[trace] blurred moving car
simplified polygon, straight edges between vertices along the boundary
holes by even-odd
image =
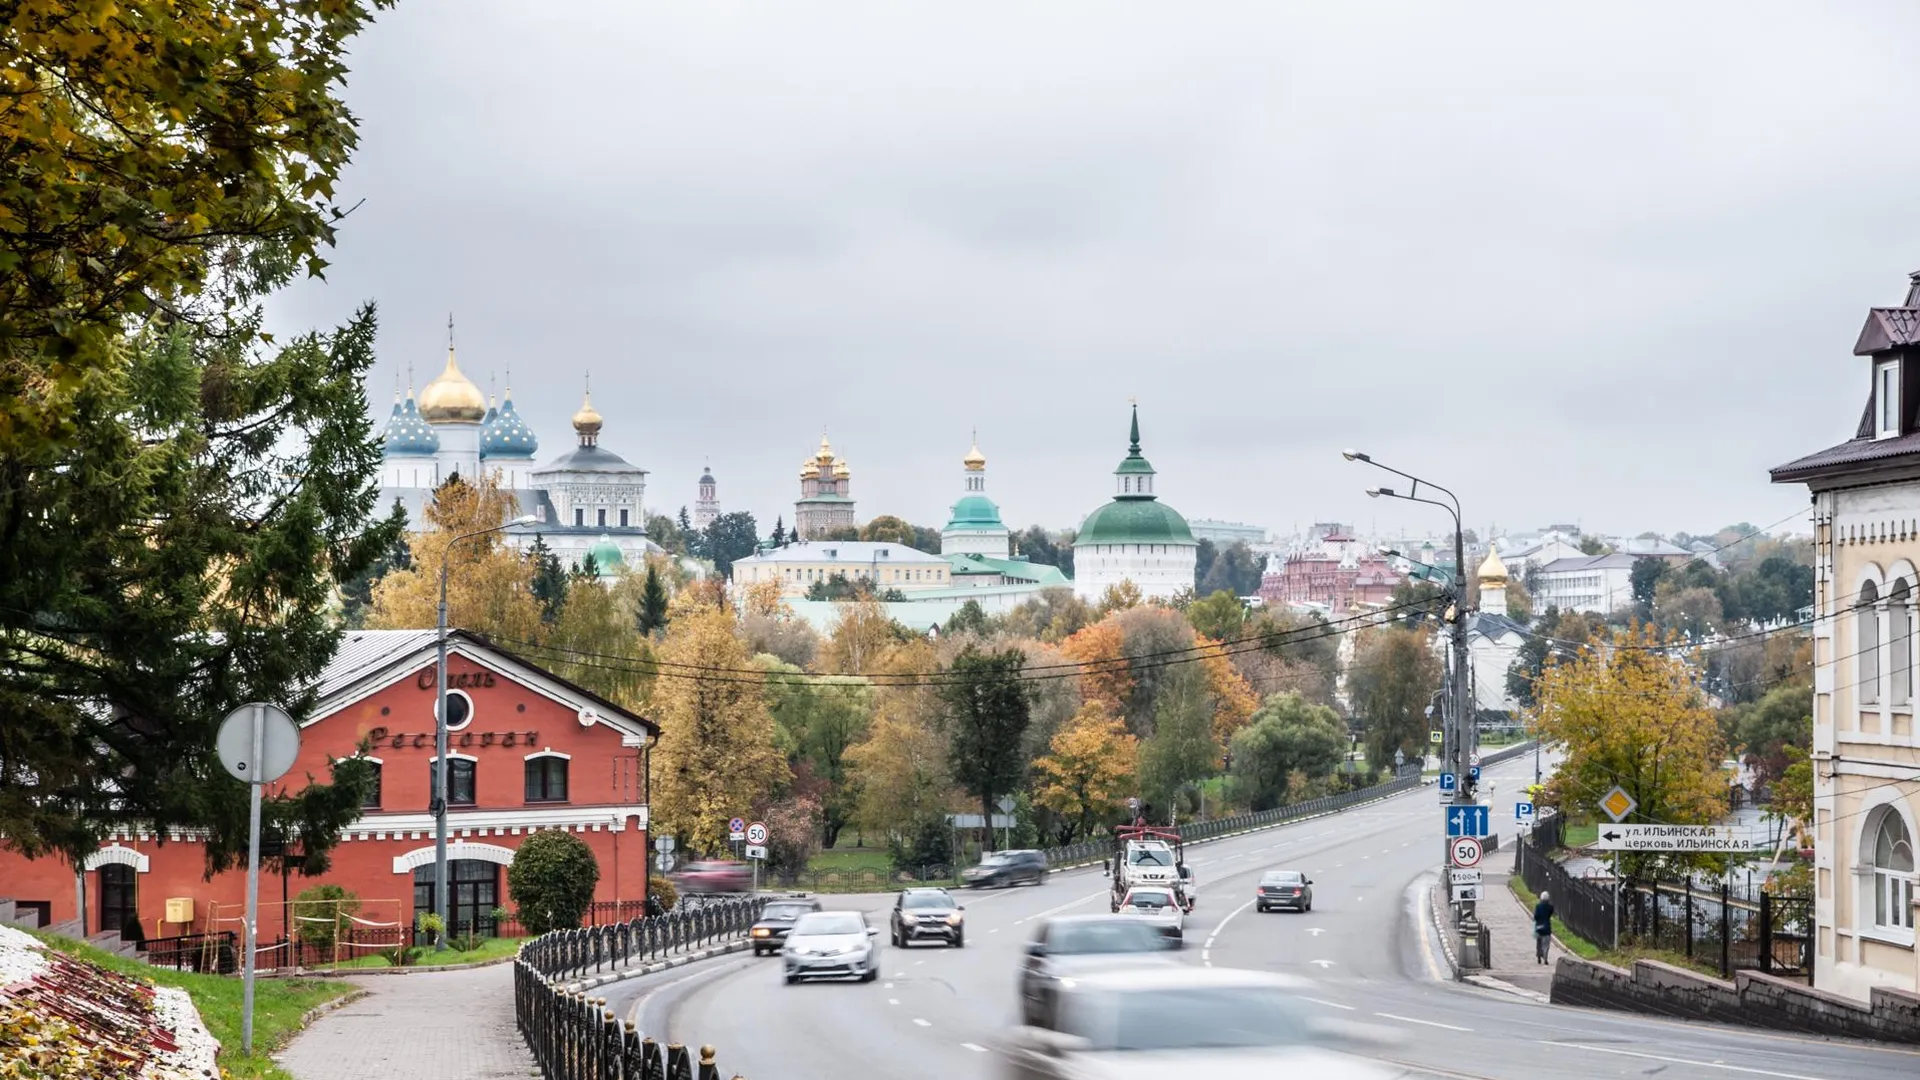
[[[1041,885],[1047,880],[1048,869],[1044,853],[1037,850],[1020,849],[994,852],[985,855],[980,864],[963,871],[963,881],[969,887],[998,887],[1024,884]]]
[[[1131,887],[1121,900],[1116,914],[1144,922],[1156,929],[1179,947],[1184,941],[1184,914],[1183,909],[1171,886],[1152,885]]]
[[[784,942],[783,963],[785,982],[790,985],[812,977],[850,977],[862,982],[871,982],[877,977],[879,969],[878,929],[868,925],[863,913],[847,911],[807,912],[797,920]]]
[[[783,942],[799,918],[807,913],[822,911],[820,900],[809,897],[778,898],[768,903],[750,930],[750,938],[755,956],[780,951]]]
[[[1052,1014],[1058,982],[1094,972],[1174,963],[1166,953],[1173,945],[1172,939],[1142,919],[1113,915],[1059,916],[1043,921],[1027,947],[1027,957],[1020,981],[1022,1023],[1041,1024]]]
[[[1289,870],[1275,870],[1264,873],[1257,887],[1256,896],[1257,910],[1262,913],[1272,910],[1288,908],[1298,911],[1310,911],[1312,906],[1312,881],[1299,871]]]
[[[1311,983],[1271,973],[1174,965],[1095,973],[1060,981],[1057,1008],[1041,1022],[1016,1028],[1004,1049],[1007,1077],[1089,1080],[1177,1076],[1208,1077],[1309,1076],[1317,1080],[1376,1080],[1409,1075],[1406,1070],[1367,1060],[1358,1054],[1403,1041],[1393,1029],[1312,1015],[1301,997]]]
[[[682,895],[697,895],[723,893],[739,893],[752,891],[752,871],[746,864],[725,860],[691,862],[680,872],[668,876]]]
[[[890,942],[897,947],[905,947],[918,940],[936,938],[955,948],[963,948],[965,943],[964,910],[944,888],[910,888],[899,894],[890,916]]]

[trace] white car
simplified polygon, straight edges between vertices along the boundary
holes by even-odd
[[[1158,885],[1142,885],[1128,889],[1117,910],[1118,914],[1149,921],[1166,936],[1181,945],[1184,940],[1184,912],[1172,888]]]
[[[849,911],[822,911],[805,914],[797,920],[785,940],[782,952],[785,981],[789,986],[807,978],[820,977],[852,978],[862,982],[871,982],[877,977],[880,963],[880,948],[877,941],[878,929],[868,925],[863,914]]]
[[[1167,965],[1091,973],[1061,981],[1054,1007],[1040,1018],[1042,1026],[1017,1027],[1005,1045],[1006,1076],[1026,1080],[1163,1080],[1170,1076],[1216,1078],[1223,1080],[1298,1076],[1324,1080],[1379,1080],[1408,1075],[1406,1071],[1358,1056],[1406,1041],[1396,1030],[1311,1014],[1301,996],[1312,991],[1307,980],[1263,972]]]

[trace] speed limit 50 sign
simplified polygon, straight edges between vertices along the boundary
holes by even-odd
[[[1449,842],[1452,865],[1463,868],[1478,866],[1483,853],[1480,841],[1473,837],[1456,837]]]

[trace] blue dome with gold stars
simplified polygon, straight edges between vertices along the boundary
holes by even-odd
[[[432,456],[439,450],[439,437],[432,427],[421,417],[413,395],[410,391],[403,402],[396,401],[384,437],[384,455],[389,456]]]
[[[532,430],[517,413],[509,389],[499,407],[482,427],[480,450],[483,458],[533,458],[538,451],[538,441]]]

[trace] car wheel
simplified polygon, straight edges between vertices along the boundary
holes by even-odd
[[[785,984],[790,986],[798,983],[800,979],[798,975],[789,973],[784,976]]]
[[[953,941],[953,947],[958,948],[964,948],[965,942],[965,937],[963,932],[962,934],[956,935]]]
[[[1043,869],[1040,874],[1039,880],[1039,884],[1043,885],[1047,882],[1049,874],[1049,870]]]
[[[1258,904],[1256,907],[1257,913],[1264,914],[1269,910],[1265,904]]]
[[[764,952],[762,948],[756,945],[753,949],[753,956],[757,958],[764,956]]]
[[[1303,911],[1310,912],[1312,907],[1312,903],[1309,899],[1304,906]]]

